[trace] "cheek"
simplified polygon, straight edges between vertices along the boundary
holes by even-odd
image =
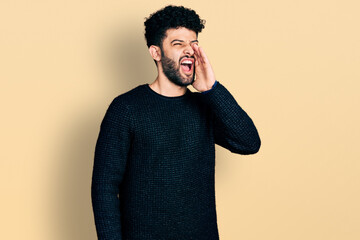
[[[176,55],[170,54],[166,54],[166,57],[170,60],[177,63],[178,61],[178,57],[177,59]]]
[[[181,53],[179,52],[173,52],[171,56],[172,60],[176,62],[178,64],[179,64],[181,56]]]
[[[178,65],[180,61],[180,56],[176,55],[173,55],[171,59]]]

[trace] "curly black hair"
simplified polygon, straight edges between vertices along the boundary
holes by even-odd
[[[169,5],[152,14],[148,17],[144,23],[145,27],[145,37],[148,47],[155,45],[161,47],[162,42],[168,29],[183,27],[193,31],[198,35],[199,31],[200,33],[204,27],[206,20],[200,19],[198,14],[194,10],[180,6]]]

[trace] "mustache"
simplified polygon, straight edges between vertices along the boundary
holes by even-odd
[[[179,59],[179,61],[180,63],[182,59],[185,58],[190,58],[195,59],[195,57],[193,56],[186,55],[182,57]]]

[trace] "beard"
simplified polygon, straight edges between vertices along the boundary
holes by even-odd
[[[165,75],[170,81],[179,86],[187,86],[193,83],[195,78],[195,66],[193,66],[194,70],[193,69],[193,74],[187,77],[181,75],[180,70],[180,62],[182,58],[179,61],[178,67],[176,63],[176,62],[166,56],[165,55],[162,49],[161,50],[161,56],[162,54],[161,61],[160,59],[163,69],[163,71]],[[183,56],[189,58],[191,58],[188,56]]]

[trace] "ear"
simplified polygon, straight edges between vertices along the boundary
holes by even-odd
[[[152,58],[156,61],[160,61],[161,59],[161,52],[159,47],[154,45],[152,45],[149,47],[149,51]]]

